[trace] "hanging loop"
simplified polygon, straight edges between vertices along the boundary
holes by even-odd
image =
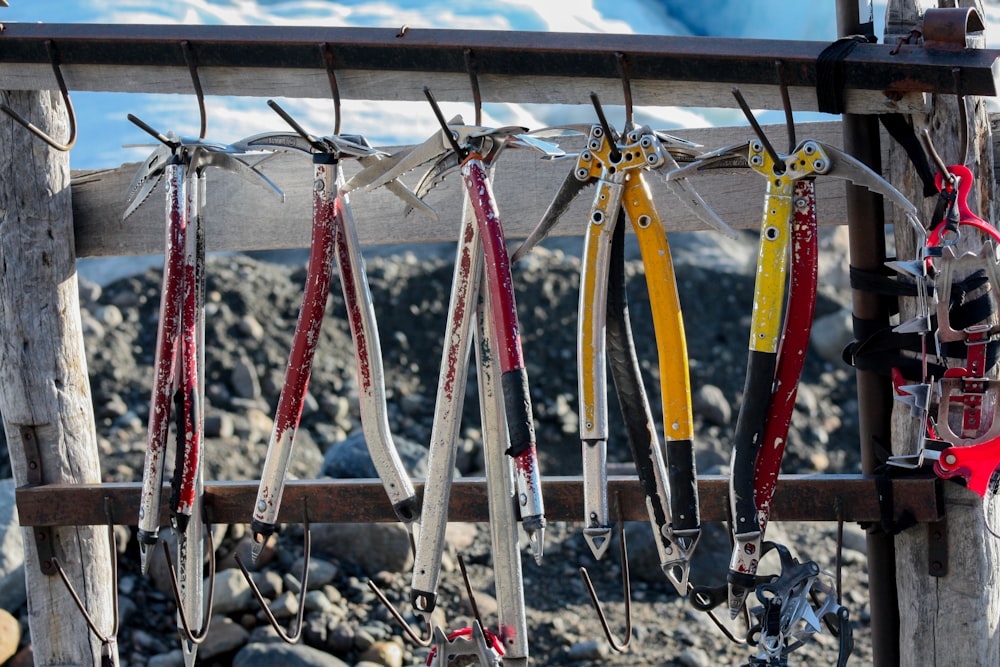
[[[334,66],[334,53],[329,44],[324,42],[319,45],[319,50],[325,66],[332,97],[334,103],[335,121],[333,135],[339,135],[341,130],[341,100],[339,87]]]
[[[303,506],[304,548],[303,571],[301,581],[299,605],[292,632],[286,632],[274,615],[267,602],[238,553],[235,554],[234,558],[269,623],[281,639],[286,643],[293,644],[299,640],[304,626],[305,599],[308,583],[308,578],[311,548],[311,531],[308,514],[308,500],[304,498]]]
[[[465,48],[464,53],[467,70],[470,78],[470,83],[473,95],[474,109],[475,109],[474,124],[479,127],[482,123],[482,102],[478,76],[478,64],[476,60],[474,52],[471,48]]]
[[[421,647],[429,647],[433,643],[434,637],[433,627],[430,618],[429,614],[422,616],[425,623],[427,636],[423,637],[419,636],[398,610],[377,585],[374,581],[368,580],[368,587],[390,614],[407,637],[414,643]]]
[[[206,522],[205,526],[207,531],[206,544],[209,553],[208,600],[202,621],[202,628],[197,631],[192,631],[185,607],[182,598],[170,551],[166,541],[161,542],[166,561],[173,592],[183,633],[188,642],[195,645],[200,645],[205,641],[210,625],[212,614],[214,598],[214,589],[216,569],[215,550],[211,524]]]
[[[114,647],[119,629],[118,578],[117,557],[117,540],[114,530],[110,497],[105,496],[104,501],[105,511],[107,518],[107,527],[112,569],[112,628],[107,634],[103,633],[98,629],[95,621],[86,608],[57,557],[53,556],[51,560],[56,571],[94,636],[101,642],[104,648],[103,654],[111,664],[117,664],[117,652]]]
[[[793,153],[797,144],[795,126],[789,92],[785,74],[785,65],[783,61],[779,59],[775,63],[779,84],[780,95],[782,102],[788,139],[788,152]]]
[[[633,103],[629,65],[627,57],[623,52],[616,52],[615,54],[620,76],[622,81],[625,110],[625,118],[624,135],[632,130],[634,124]]]
[[[628,557],[620,494],[617,494],[617,505],[620,559],[621,564],[625,619],[624,640],[619,641],[614,635],[610,628],[606,615],[587,571],[586,567],[580,567],[579,570],[606,638],[612,649],[617,652],[623,652],[630,643],[632,636],[631,592]]]
[[[207,133],[207,114],[203,89],[199,78],[197,61],[191,45],[189,41],[183,39],[180,43],[186,64],[189,70],[199,109],[200,121],[199,140],[204,140]]]
[[[37,137],[54,149],[61,152],[68,152],[75,143],[77,135],[76,116],[60,66],[58,52],[52,40],[46,40],[45,45],[48,52],[58,87],[66,108],[69,127],[69,137],[66,143],[61,143],[25,119],[5,104],[0,104],[0,110],[7,114],[14,120]]]

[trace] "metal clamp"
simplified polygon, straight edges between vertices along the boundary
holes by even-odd
[[[34,425],[20,425],[19,430],[22,448],[26,461],[26,468],[27,486],[39,486],[43,484],[42,467],[42,459],[40,455],[38,434]],[[53,561],[55,555],[53,549],[54,534],[51,526],[33,526],[32,531],[35,542],[40,571],[47,576],[53,576],[57,574],[58,570]]]

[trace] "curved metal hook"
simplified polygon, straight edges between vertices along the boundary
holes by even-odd
[[[627,57],[624,53],[616,52],[615,54],[620,75],[622,81],[625,110],[625,123],[624,132],[626,134],[632,130],[634,125],[633,102],[631,86],[630,73]]]
[[[475,120],[474,124],[479,127],[482,123],[482,102],[478,76],[478,64],[475,58],[474,52],[470,47],[464,50],[465,61],[470,80],[470,84],[472,89],[475,114]]]
[[[51,560],[53,565],[86,622],[91,631],[106,648],[115,643],[119,628],[119,608],[117,591],[118,587],[117,548],[117,539],[114,533],[114,525],[112,520],[111,499],[107,495],[104,499],[112,567],[112,590],[113,614],[112,627],[109,633],[105,634],[98,629],[94,620],[86,608],[57,557],[53,556]],[[116,660],[116,656],[112,656],[109,660]]]
[[[955,182],[955,177],[950,171],[940,155],[937,151],[932,139],[929,129],[923,128],[920,133],[920,138],[943,180],[950,186],[954,186]]]
[[[311,547],[311,531],[308,516],[308,502],[306,499],[303,506],[304,552],[303,571],[300,592],[300,599],[293,632],[288,634],[281,626],[270,609],[266,600],[253,580],[250,573],[237,552],[234,557],[236,561],[267,619],[280,638],[287,643],[292,644],[298,641],[302,633],[305,608],[305,594],[307,589]]]
[[[620,496],[618,496],[618,518],[619,546],[625,607],[625,637],[624,641],[619,642],[611,630],[606,616],[588,573],[586,567],[580,567],[579,570],[589,594],[591,601],[602,627],[604,633],[612,649],[618,652],[624,651],[630,643],[632,635],[631,594],[627,548],[624,527],[624,523],[620,501]]]
[[[14,120],[55,150],[62,152],[68,152],[75,143],[77,135],[76,116],[59,64],[58,53],[54,44],[51,40],[46,40],[45,45],[49,54],[54,74],[67,111],[69,128],[69,137],[66,143],[60,143],[21,116],[5,104],[0,104],[0,110],[7,114]]]
[[[376,596],[400,627],[408,638],[417,645],[425,648],[430,646],[433,642],[434,638],[434,634],[432,625],[429,616],[423,617],[426,626],[427,634],[426,638],[420,637],[381,590],[373,581],[369,580],[368,587]]]
[[[331,95],[334,103],[335,117],[335,121],[333,135],[339,135],[341,130],[341,101],[339,89],[334,66],[334,52],[328,43],[324,42],[319,45],[320,54],[324,63],[331,91]]]
[[[192,632],[181,594],[170,551],[166,542],[161,542],[167,563],[178,615],[185,637],[191,644],[200,645],[206,638],[210,625],[214,600],[214,590],[216,567],[214,541],[212,537],[211,525],[206,522],[207,535],[206,539],[209,552],[209,579],[208,602],[203,616],[201,629],[196,632]]]
[[[463,556],[458,553],[458,562],[470,604],[474,619],[479,623],[480,627],[485,628],[475,597],[471,582]]]
[[[185,61],[188,67],[197,99],[200,117],[200,123],[199,140],[204,140],[207,133],[207,114],[203,90],[197,68],[198,68],[196,57],[189,41],[184,40],[180,42]]]
[[[781,59],[775,62],[779,83],[779,87],[788,138],[788,152],[793,153],[797,144],[795,126],[789,93],[785,75],[785,64]]]

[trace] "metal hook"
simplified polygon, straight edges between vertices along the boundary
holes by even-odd
[[[779,87],[785,119],[786,129],[788,137],[788,152],[793,153],[797,144],[795,126],[789,93],[785,75],[785,66],[783,60],[777,60],[775,64],[779,81]]]
[[[186,65],[187,64],[197,99],[199,109],[200,123],[199,140],[204,140],[207,133],[207,114],[203,90],[201,84],[197,68],[198,67],[195,55],[189,41],[185,40],[180,42]]]
[[[333,101],[335,114],[334,135],[339,135],[341,128],[341,98],[334,65],[334,53],[328,42],[324,42],[319,45],[320,54],[324,62]]]
[[[619,493],[616,497],[618,518],[619,546],[625,607],[625,639],[621,643],[617,640],[611,630],[599,599],[585,567],[580,567],[579,570],[586,586],[593,606],[600,622],[604,633],[612,649],[618,652],[624,651],[628,646],[632,637],[631,594],[627,548],[622,511]]]
[[[381,590],[373,581],[369,580],[368,585],[369,589],[373,592],[410,640],[419,646],[426,648],[432,644],[434,639],[434,632],[429,616],[424,614],[423,618],[427,631],[427,637],[423,638],[416,634],[411,626]]]
[[[305,594],[307,589],[311,547],[311,532],[308,514],[308,500],[304,499],[303,506],[304,550],[303,571],[300,592],[300,599],[294,627],[294,632],[288,633],[282,628],[270,609],[267,602],[252,578],[250,573],[237,552],[234,557],[236,561],[267,619],[278,635],[285,642],[291,644],[298,642],[302,632],[305,608]]]
[[[969,165],[969,153],[970,143],[968,110],[966,97],[961,94],[961,83],[962,69],[957,67],[952,69],[952,73],[957,101],[959,114],[959,144],[961,148],[961,165]]]
[[[209,553],[209,579],[208,602],[203,616],[201,629],[196,632],[192,632],[183,601],[169,548],[166,542],[161,542],[166,560],[178,614],[184,634],[188,642],[195,645],[203,643],[207,635],[211,621],[214,598],[214,591],[216,567],[214,541],[212,537],[211,524],[206,521],[204,526],[207,530],[206,540]]]
[[[52,40],[46,40],[45,45],[49,55],[56,80],[67,111],[69,128],[69,137],[66,143],[60,143],[33,124],[26,120],[5,104],[0,104],[0,110],[7,114],[14,120],[55,150],[62,152],[68,152],[75,143],[77,135],[76,116],[59,64],[58,52]]]
[[[470,84],[472,89],[475,112],[475,125],[479,127],[482,123],[482,102],[478,76],[478,64],[476,60],[474,52],[471,48],[466,48],[464,51],[465,60],[470,79]]]
[[[763,131],[760,125],[757,121],[739,88],[733,87],[732,92],[745,117],[765,149],[768,154],[772,159],[776,169],[783,169],[784,163],[782,159]]]
[[[622,81],[625,109],[625,125],[624,132],[627,133],[631,131],[634,125],[633,102],[630,75],[628,60],[626,54],[617,51],[615,54],[620,76]]]
[[[617,146],[617,137],[613,132],[607,120],[600,102],[597,93],[592,91],[589,96],[596,112],[600,124],[611,147],[609,157],[611,161],[616,163],[623,157]]]
[[[920,138],[942,178],[949,186],[954,187],[956,181],[955,177],[950,171],[940,155],[937,151],[933,143],[930,132],[927,128],[923,128],[920,134]]]
[[[474,619],[483,628],[487,627],[483,623],[475,597],[471,582],[463,556],[458,553],[458,562],[470,604]]]
[[[105,496],[104,501],[111,557],[112,571],[112,592],[113,614],[112,627],[109,633],[105,634],[101,632],[76,591],[58,558],[54,555],[51,559],[53,565],[91,631],[98,639],[104,648],[104,660],[106,664],[117,665],[117,651],[110,648],[115,645],[119,627],[119,608],[117,591],[118,587],[117,544],[112,517],[111,500],[110,496]]]

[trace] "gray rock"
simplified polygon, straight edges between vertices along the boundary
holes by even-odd
[[[328,630],[324,647],[330,651],[336,653],[345,653],[353,648],[355,633],[353,626],[347,623],[340,622],[336,622],[332,624],[328,624]]]
[[[361,478],[377,478],[378,474],[371,460],[363,433],[358,431],[349,435],[346,439],[331,446],[325,453],[321,475],[338,479]],[[420,444],[403,437],[394,435],[393,439],[398,453],[405,468],[411,477],[425,477],[427,470],[427,449]]]
[[[273,601],[269,604],[269,608],[275,618],[279,620],[289,619],[295,616],[299,610],[299,605],[298,596],[288,592],[280,595]],[[257,616],[263,621],[265,617],[263,611],[259,611]]]
[[[412,559],[408,534],[404,526],[397,523],[371,523],[369,524],[313,524],[312,529],[312,542],[313,554],[319,554],[360,565],[367,574],[371,575],[383,570],[394,572],[406,571],[412,566]]]
[[[118,327],[124,322],[124,318],[120,309],[112,304],[99,307],[95,310],[95,316],[104,326],[111,328]]]
[[[232,415],[225,413],[206,415],[204,425],[204,435],[208,438],[225,438],[232,437],[235,432],[235,425]]]
[[[82,276],[78,276],[78,292],[81,304],[84,306],[89,306],[97,302],[100,298],[103,290],[100,284]]]
[[[235,396],[247,399],[258,399],[261,395],[261,390],[260,383],[256,369],[251,361],[246,356],[241,355],[237,360],[233,368],[230,378],[230,385]]]
[[[147,663],[147,667],[184,667],[184,656],[181,649],[175,649],[165,653],[152,656]]]
[[[692,395],[692,411],[704,418],[708,423],[720,426],[728,424],[731,420],[731,407],[722,390],[715,385],[705,384],[698,388]]]
[[[265,330],[258,320],[253,315],[244,315],[239,321],[237,328],[239,332],[257,342],[263,341]]]
[[[309,591],[320,589],[331,582],[340,574],[340,569],[338,565],[327,560],[314,557],[310,557],[307,587]],[[290,569],[290,573],[301,583],[304,558],[300,558],[295,561]]]
[[[677,660],[685,667],[709,667],[713,664],[707,653],[700,648],[694,647],[684,648]]]
[[[813,348],[822,359],[839,367],[845,367],[842,354],[845,347],[853,338],[853,328],[852,315],[850,309],[844,308],[836,312],[817,318],[814,323],[811,331],[810,342]]]
[[[337,608],[324,592],[319,590],[308,591],[305,597],[304,601],[306,612],[318,612],[331,615],[335,614]]]
[[[571,646],[568,651],[568,656],[570,660],[579,661],[597,661],[606,659],[609,654],[609,649],[607,643],[602,640],[586,640],[588,641],[579,642]]]
[[[210,629],[206,636],[205,640],[198,650],[198,661],[206,661],[214,657],[234,650],[247,643],[249,636],[247,630],[227,617],[213,614]]]
[[[253,643],[247,645],[238,652],[233,660],[232,667],[350,667],[349,664],[329,654],[302,644],[268,644]]]
[[[254,611],[257,604],[250,587],[242,573],[239,569],[229,569],[216,573],[214,594],[215,598],[213,610],[217,614],[229,614],[245,611]]]
[[[18,523],[15,499],[15,484],[13,479],[0,480],[0,607],[14,614],[27,598],[24,574],[25,558],[21,530]]]

